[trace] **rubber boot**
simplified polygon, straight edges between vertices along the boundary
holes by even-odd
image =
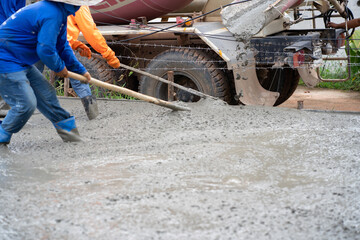
[[[56,123],[54,123],[55,129],[56,127],[57,132],[64,142],[77,142],[82,141],[75,123],[75,118],[76,117],[72,116],[69,118]]]
[[[99,114],[98,106],[96,100],[97,99],[93,96],[91,95],[83,98],[81,98],[81,100],[87,115],[89,120],[95,119]]]
[[[4,145],[9,144],[12,134],[13,133],[10,133],[4,130],[1,125],[2,121],[0,121],[0,145]]]

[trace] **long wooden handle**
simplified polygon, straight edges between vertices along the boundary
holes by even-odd
[[[207,98],[216,100],[220,99],[215,97],[201,92],[191,88],[185,87],[179,84],[170,81],[160,77],[141,70],[124,64],[125,63],[121,63],[120,68],[124,68],[134,72],[138,73],[142,75],[147,76],[153,79],[167,84],[175,87],[182,90],[190,93],[194,95],[198,96],[202,98]],[[92,57],[98,59],[102,61],[104,60],[101,55],[96,53],[92,53]]]
[[[143,94],[115,85],[100,81],[92,77],[89,83],[106,89],[124,94],[144,101],[151,103],[174,110],[185,111],[191,111],[191,109],[187,107],[181,106],[176,105],[172,103],[156,98]],[[82,75],[74,73],[69,71],[68,73],[68,77],[71,78],[84,82],[87,82],[87,78]]]

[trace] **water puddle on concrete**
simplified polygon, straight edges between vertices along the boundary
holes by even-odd
[[[318,144],[316,138],[312,139],[307,131],[298,131],[294,134],[289,130],[274,130],[274,131],[258,133],[248,136],[236,143],[232,143],[233,147],[231,148],[222,155],[222,159],[229,159],[234,160],[234,172],[229,172],[231,175],[227,177],[225,183],[230,182],[238,186],[264,188],[275,186],[281,188],[289,188],[300,187],[313,184],[328,186],[330,180],[335,181],[338,176],[335,174],[331,176],[325,176],[320,173],[319,165],[326,149],[326,146],[321,147],[321,152],[316,148]]]
[[[11,152],[12,151],[8,149],[3,147],[0,150],[0,187],[5,187],[10,185],[14,183],[28,183],[35,182],[40,183],[49,181],[55,178],[57,176],[52,173],[54,169],[50,170],[44,166],[40,166],[33,162],[33,159],[23,155]]]

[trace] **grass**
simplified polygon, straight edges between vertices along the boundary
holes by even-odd
[[[317,86],[317,87],[322,88],[345,90],[360,91],[360,74],[358,74],[354,76],[351,76],[350,80],[348,80],[344,82],[320,82]],[[337,70],[331,69],[324,69],[320,74],[323,79],[343,79],[347,77],[347,72],[341,72]],[[301,79],[299,85],[301,85],[305,86],[305,84]]]
[[[59,80],[57,82],[56,80],[55,86],[56,86],[55,88],[57,96],[64,96],[64,82]]]
[[[331,66],[326,66],[326,63],[325,66],[321,69],[320,70],[320,74],[323,79],[346,79],[348,76],[348,71],[345,62],[338,61],[334,61],[329,65]],[[346,90],[360,91],[360,75],[352,73],[351,78],[348,80],[344,82],[322,82],[318,84],[318,87],[323,88]]]

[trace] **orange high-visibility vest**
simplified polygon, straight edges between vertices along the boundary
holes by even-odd
[[[71,47],[75,50],[79,44],[78,43],[79,41],[77,40],[81,31],[86,40],[92,47],[96,51],[102,55],[105,59],[109,60],[108,58],[114,57],[114,52],[108,46],[105,39],[97,28],[95,23],[91,15],[90,10],[88,6],[81,6],[79,10],[76,12],[75,16],[72,15],[68,16],[67,33],[67,38],[69,42]]]

